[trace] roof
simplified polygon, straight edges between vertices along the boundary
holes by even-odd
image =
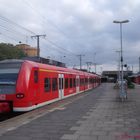
[[[23,60],[19,59],[6,59],[1,61],[0,60],[1,65],[3,63],[13,63],[18,62],[16,63],[20,62],[23,62]]]
[[[29,64],[33,66],[33,67],[37,67],[41,69],[51,70],[64,72],[65,73],[69,73],[74,74],[76,73],[80,75],[96,76],[100,76],[99,75],[86,72],[85,72],[78,70],[73,69],[64,67],[60,67],[56,66],[43,63],[41,63],[34,61],[27,60],[15,59],[9,59],[1,61],[0,62],[0,68],[5,68],[3,69],[8,68],[6,69],[13,68],[20,68],[21,64],[24,62]]]
[[[59,67],[51,65],[45,64],[40,63],[27,60],[25,60],[25,62],[30,64],[43,70],[43,69],[47,70],[56,71],[60,71],[66,73],[76,74],[76,73],[80,75],[85,75],[94,76],[98,76],[95,74],[93,74],[81,71],[69,68]]]

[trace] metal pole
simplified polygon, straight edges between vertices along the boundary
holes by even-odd
[[[121,67],[120,62],[120,57],[121,59],[120,52],[122,51],[115,51],[119,54],[118,57],[119,55],[118,62],[118,80],[120,81],[121,80],[120,77],[120,65]]]
[[[127,98],[127,96],[124,88],[123,75],[124,75],[123,72],[123,55],[122,42],[122,25],[123,23],[127,23],[130,21],[128,20],[125,20],[121,21],[113,21],[113,23],[119,23],[120,25],[120,38],[121,52],[121,83],[120,96],[123,101],[123,98]]]
[[[87,66],[87,73],[89,70],[89,64],[90,63],[86,62]]]
[[[122,42],[122,23],[120,23],[120,36],[121,50],[121,92],[122,96],[121,94],[122,97],[124,93],[123,88],[124,88],[123,85],[123,55]]]
[[[36,38],[37,40],[37,56],[39,59],[40,55],[40,49],[39,42],[40,44],[39,39],[41,37],[45,37],[47,35],[34,35],[36,36],[31,36],[31,38]]]
[[[80,54],[80,69],[82,69],[82,56]]]
[[[94,62],[95,72],[96,74],[96,51],[94,54]]]
[[[93,62],[86,62],[87,66],[87,72],[90,72],[90,67],[92,63]]]
[[[120,50],[119,52],[119,81],[120,79],[120,65],[121,67],[120,61],[120,57],[121,59],[120,54]]]
[[[96,62],[95,64],[95,74],[96,72]]]
[[[140,72],[140,56],[139,58],[139,74]]]
[[[39,40],[39,35],[35,36],[37,37],[37,48],[38,52],[37,50],[37,56],[40,57],[40,53]]]
[[[82,56],[86,56],[81,54],[80,55],[76,55],[80,58],[80,69],[82,69]]]

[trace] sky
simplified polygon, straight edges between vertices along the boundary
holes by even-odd
[[[96,62],[96,70],[99,74],[103,71],[108,70],[118,70],[119,52],[121,47],[120,42],[120,25],[112,22],[115,20],[121,21],[125,20],[129,20],[129,22],[122,25],[122,43],[124,63],[128,65],[130,70],[139,71],[140,42],[140,34],[139,30],[140,22],[140,0],[96,0],[29,0],[0,0],[0,42],[10,43],[14,44],[18,44],[19,42],[26,43],[36,48],[37,44],[36,39],[31,38],[31,36],[38,35],[46,35],[46,37],[40,37],[40,54],[42,57],[49,58],[60,61],[63,61],[69,67],[79,68],[80,62],[78,55],[82,55],[82,68],[87,68],[86,62],[92,62],[94,65]],[[95,71],[95,66],[91,64],[91,71]]]

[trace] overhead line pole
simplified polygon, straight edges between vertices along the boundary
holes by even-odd
[[[86,56],[81,54],[76,56],[78,56],[79,57],[80,61],[80,69],[82,69],[82,56]]]
[[[40,45],[39,47],[40,43],[40,37],[46,37],[46,35],[34,35],[36,36],[31,36],[31,38],[36,38],[37,40],[37,55],[39,59],[40,56]]]
[[[140,72],[140,56],[139,58],[139,74]]]
[[[96,72],[96,58],[95,60],[96,56],[96,51],[94,54],[94,64],[93,62],[95,69],[95,74]]]
[[[92,63],[93,62],[86,62],[87,66],[87,72],[90,72],[90,67]]]

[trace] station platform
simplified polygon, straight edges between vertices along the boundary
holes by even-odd
[[[136,86],[135,89],[128,89],[128,98],[126,102],[122,102],[118,99],[119,95],[118,90],[113,88],[114,84],[110,83],[104,83],[99,87],[90,91],[81,94],[79,98],[75,97],[77,99],[70,102],[49,112],[45,113],[39,117],[21,125],[8,130],[0,134],[0,140],[140,140],[140,86]]]

